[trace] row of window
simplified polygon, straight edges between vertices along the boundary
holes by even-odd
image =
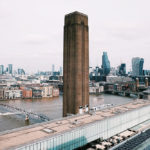
[[[110,118],[105,119],[82,127],[80,127],[69,132],[67,132],[61,135],[58,135],[52,138],[29,145],[16,149],[19,150],[61,150],[72,149],[85,145],[85,144],[97,139],[103,137],[103,139],[108,138],[116,134],[134,126],[150,118],[150,106],[146,106],[148,107],[144,107],[137,110],[130,111],[126,113],[114,116]]]

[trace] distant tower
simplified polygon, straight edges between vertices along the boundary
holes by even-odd
[[[141,58],[139,64],[139,75],[143,75],[143,70],[144,60],[145,59]]]
[[[60,75],[62,76],[63,73],[61,72],[63,71],[61,66],[60,68]]]
[[[119,66],[119,75],[123,76],[126,75],[126,65],[127,64],[123,63]]]
[[[18,75],[25,75],[25,73],[24,69],[22,69],[18,68]]]
[[[12,64],[8,64],[8,73],[11,74],[12,74],[13,70],[13,65]]]
[[[107,52],[103,52],[102,59],[102,65],[103,73],[104,75],[108,75],[110,72],[110,62],[107,55]]]
[[[53,63],[52,68],[52,75],[54,75],[55,69],[55,65]]]
[[[2,65],[0,65],[0,73],[1,75],[4,74],[4,66]]]
[[[135,76],[143,75],[143,69],[144,59],[143,58],[135,57],[133,58],[132,59],[132,75]]]
[[[86,106],[84,105],[89,105],[89,48],[88,27],[88,16],[78,12],[74,12],[65,16],[64,37],[64,60],[63,65],[64,85],[63,106],[63,116],[67,116],[67,114],[75,114],[79,113],[79,108]]]

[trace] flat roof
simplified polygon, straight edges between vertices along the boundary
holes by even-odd
[[[109,108],[102,110],[96,111],[94,115],[92,115],[88,113],[81,115],[77,115],[69,117],[67,117],[57,120],[50,121],[38,124],[27,126],[29,127],[24,127],[0,133],[0,150],[14,148],[18,146],[19,146],[31,143],[32,142],[43,139],[47,137],[51,137],[56,135],[61,134],[70,130],[75,129],[81,126],[87,125],[93,122],[99,121],[104,119],[107,117],[109,117],[117,115],[121,113],[127,112],[127,111],[131,110],[145,106],[150,105],[150,101],[148,100],[134,100],[133,102],[127,103],[123,105],[118,106]]]
[[[75,11],[71,13],[65,15],[66,17],[71,15],[75,15],[75,14],[84,16],[88,17],[89,16],[85,14],[77,11]]]

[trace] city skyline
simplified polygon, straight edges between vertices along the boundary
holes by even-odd
[[[57,1],[54,2],[46,0],[41,4],[41,2],[37,0],[25,1],[13,0],[15,1],[6,1],[2,0],[0,3],[0,22],[1,26],[0,31],[0,38],[1,42],[0,49],[0,64],[12,64],[18,68],[20,67],[24,68],[28,72],[37,72],[37,70],[50,70],[52,63],[59,67],[63,65],[63,24],[64,20],[63,16],[69,12],[78,11],[85,13],[89,16],[89,23],[90,31],[89,29],[90,38],[89,40],[90,66],[101,66],[103,51],[107,51],[108,56],[110,61],[111,67],[116,67],[123,63],[127,63],[127,70],[131,69],[132,66],[131,61],[133,57],[140,57],[144,58],[144,69],[150,69],[149,64],[150,62],[149,57],[150,51],[149,53],[150,46],[149,42],[150,38],[150,32],[149,28],[150,22],[150,11],[148,7],[150,3],[148,0],[142,1],[138,0],[120,2],[119,0],[114,0],[109,2],[97,1],[94,3],[83,0],[81,1],[59,1],[59,6]],[[57,10],[57,13],[53,13]]]

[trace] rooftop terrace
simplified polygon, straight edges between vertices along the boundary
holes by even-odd
[[[124,113],[131,110],[140,108],[141,107],[148,105],[150,105],[150,101],[142,100],[135,100],[130,103],[110,108],[104,110],[96,111],[93,115],[88,113],[86,114],[73,116],[64,118],[57,120],[47,122],[33,125],[26,127],[20,128],[13,130],[0,133],[0,150],[8,149],[17,147],[22,145],[27,144],[43,139],[57,135],[77,128],[81,126],[85,126],[94,122],[101,120],[117,115],[121,113]]]

